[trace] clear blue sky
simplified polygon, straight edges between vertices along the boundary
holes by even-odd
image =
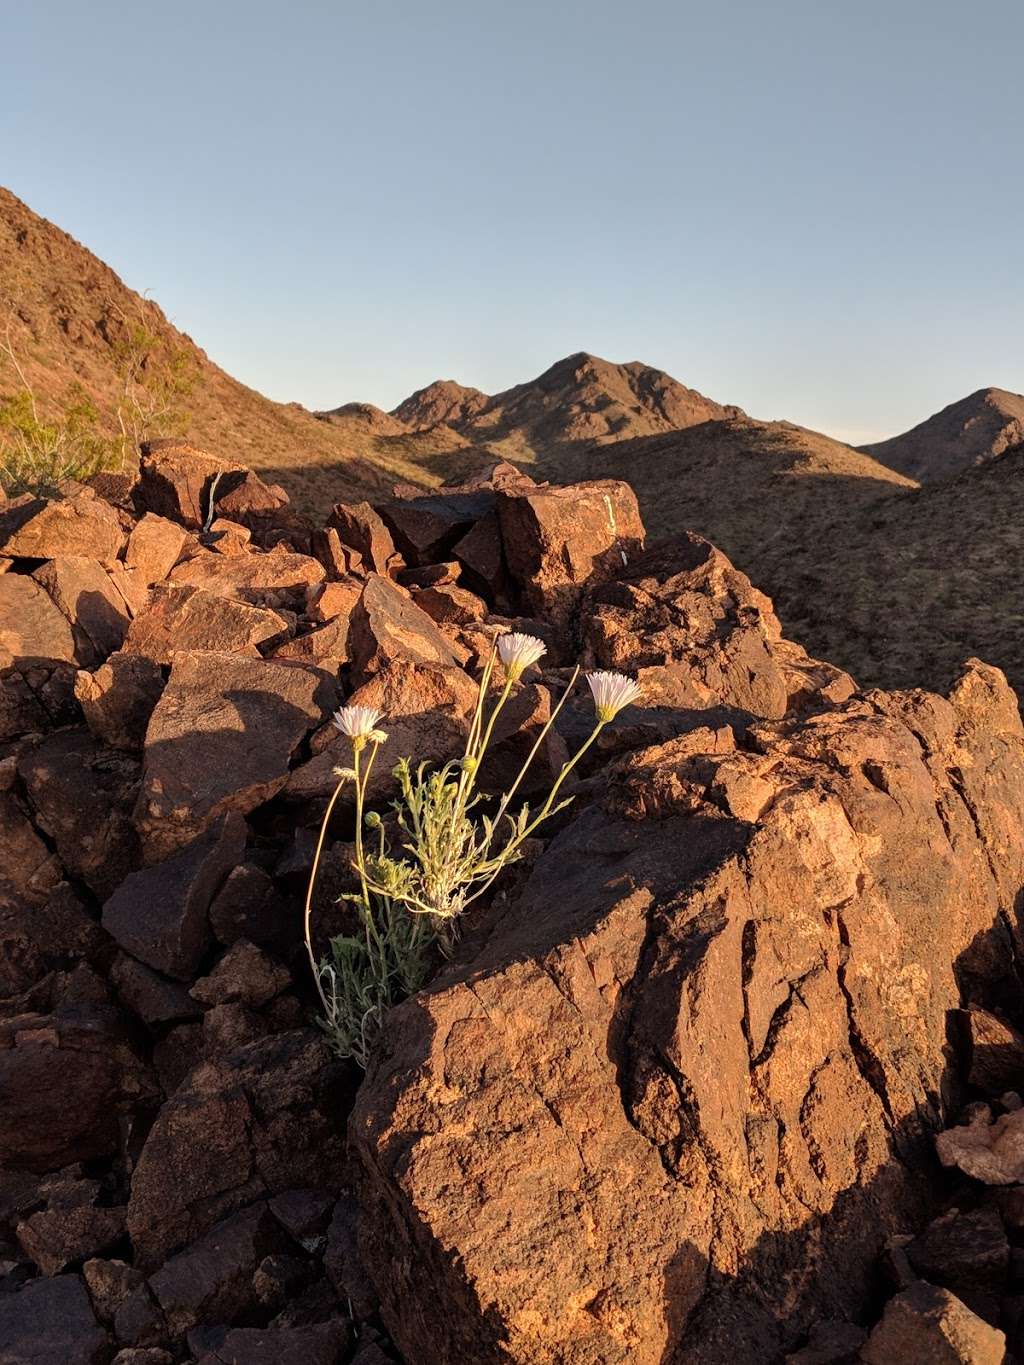
[[[138,2],[45,0],[2,9],[1,181],[150,295],[226,369],[271,396],[320,408],[359,398],[387,407],[434,377],[452,377],[493,392],[583,348],[615,360],[644,359],[718,399],[860,440],[894,433],[982,384],[1024,390],[1024,101],[1021,92],[1024,10],[1020,0],[705,0],[589,0],[439,0]]]

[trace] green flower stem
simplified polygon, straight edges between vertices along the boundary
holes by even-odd
[[[329,800],[321,825],[305,899],[304,914],[304,936],[314,981],[326,1016],[330,1017],[331,1009],[321,984],[319,968],[314,955],[311,938],[311,914],[313,895],[326,833],[335,804],[347,779],[343,776],[338,782]]]
[[[518,836],[509,841],[496,856],[496,865],[492,873],[476,892],[467,897],[464,904],[467,906],[484,894],[493,883],[511,856],[533,832],[549,815],[558,792],[565,779],[596,740],[607,722],[599,719],[593,731],[574,756],[563,766],[546,801],[537,815]]]
[[[494,828],[497,828],[533,761],[541,745],[549,732],[572,691],[579,676],[581,668],[577,665],[566,688],[537,738],[510,789],[503,797],[494,820]]]

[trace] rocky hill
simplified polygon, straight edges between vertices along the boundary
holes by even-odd
[[[861,447],[864,451],[888,466],[922,483],[941,481],[974,466],[983,464],[1024,442],[1024,396],[996,388],[980,390],[948,406],[908,431],[884,441]]]
[[[442,423],[506,459],[528,462],[545,456],[550,460],[565,444],[613,442],[692,427],[705,422],[743,415],[737,407],[724,406],[688,388],[663,372],[637,362],[619,365],[583,352],[559,361],[535,379],[492,396],[450,381],[438,381],[410,396],[391,413],[412,429],[428,430]]]
[[[10,321],[10,338],[19,362],[45,413],[61,413],[80,391],[99,409],[106,431],[117,431],[115,412],[122,395],[126,353],[132,352],[134,335],[142,334],[149,373],[172,371],[184,381],[184,388],[145,436],[181,435],[241,460],[287,487],[298,507],[324,511],[341,496],[384,495],[397,480],[429,486],[480,462],[478,457],[459,461],[458,451],[470,443],[450,432],[425,438],[396,426],[367,421],[345,409],[322,420],[297,404],[274,403],[226,374],[187,336],[172,326],[157,305],[126,287],[113,271],[67,234],[32,211],[6,189],[0,189],[0,335]],[[0,395],[10,395],[22,386],[8,357],[0,354]]]
[[[138,474],[14,501],[0,509],[0,1360],[42,1365],[716,1365],[1020,1361],[1024,1356],[1018,1268],[1022,1247],[1024,727],[1000,671],[971,660],[945,693],[860,691],[852,677],[785,638],[769,599],[706,538],[682,533],[647,550],[636,497],[621,479],[542,487],[507,464],[441,493],[335,506],[324,524],[295,515],[280,488],[182,442],[144,452]],[[457,760],[473,725],[479,673],[500,632],[539,634],[548,652],[511,690],[480,778],[486,799],[533,756],[520,797],[537,800],[593,725],[593,708],[577,692],[557,711],[576,662],[635,676],[642,692],[586,752],[561,792],[573,798],[465,921],[424,987],[386,1015],[365,1076],[327,1049],[302,936],[304,893],[326,800],[352,748],[328,719],[338,703],[379,709],[386,734],[368,798],[377,823],[387,822],[396,759]],[[328,827],[324,872],[313,907],[316,943],[349,932],[353,807],[343,796]]]
[[[1024,695],[1024,618],[1017,589],[1024,571],[1024,530],[1013,510],[1024,495],[1024,448],[1017,448],[947,481],[881,502],[857,519],[838,515],[832,524],[821,528],[821,551],[797,558],[787,581],[775,575],[788,629],[810,647],[857,671],[859,680],[890,686],[943,686],[971,652],[1005,669],[1014,688]]]

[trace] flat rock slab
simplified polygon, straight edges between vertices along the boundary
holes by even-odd
[[[103,561],[112,561],[116,559],[125,539],[117,512],[113,507],[93,494],[83,492],[67,498],[53,500],[28,498],[6,505],[0,513],[0,554],[14,558],[51,559],[63,556],[84,556]]]
[[[288,623],[276,612],[241,600],[187,585],[161,585],[151,594],[147,605],[132,622],[124,645],[125,653],[144,655],[159,664],[169,664],[175,652],[196,650],[257,655],[259,645],[288,633]]]
[[[349,626],[349,645],[355,679],[362,681],[392,663],[459,665],[468,658],[468,652],[449,641],[431,618],[412,601],[408,592],[382,576],[375,574],[369,576],[360,600],[352,610]]]
[[[0,576],[0,669],[15,668],[25,669],[58,661],[71,663],[76,661],[75,642],[69,622],[42,586],[32,578],[21,574],[7,573]]]
[[[277,548],[264,553],[252,552],[227,556],[204,552],[176,565],[169,575],[169,581],[196,586],[221,595],[239,596],[258,604],[290,595],[303,595],[310,586],[326,581],[326,570],[316,559],[284,549]]]
[[[336,690],[330,676],[317,669],[217,652],[176,653],[169,681],[152,716],[146,736],[142,782],[135,818],[149,858],[161,857],[186,844],[221,814],[231,811],[246,813],[270,799],[287,781],[291,759],[304,736],[327,717],[337,703]]]

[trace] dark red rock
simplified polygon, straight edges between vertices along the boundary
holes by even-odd
[[[8,894],[0,882],[0,999],[26,991],[55,968],[83,961],[98,963],[107,958],[109,941],[99,925],[88,913],[72,887],[66,882],[60,882],[38,896],[30,887]],[[0,796],[0,813],[4,802]],[[0,814],[0,829],[4,821]]]
[[[923,693],[873,694],[798,720],[754,726],[751,749],[692,755],[688,770],[668,754],[676,790],[638,819],[658,758],[649,753],[644,773],[606,776],[594,808],[581,811],[538,860],[520,896],[497,906],[480,930],[479,949],[389,1015],[379,1050],[358,1095],[349,1130],[364,1171],[362,1250],[392,1336],[405,1355],[447,1362],[645,1362],[778,1359],[822,1318],[866,1314],[876,1294],[875,1263],[888,1237],[925,1221],[920,1154],[943,1120],[939,1101],[948,1068],[947,1018],[967,980],[1006,962],[998,915],[1024,885],[1024,843],[1010,832],[1024,820],[1024,733],[1000,674],[973,664],[946,700]],[[807,1262],[807,1218],[813,1218],[815,1255]],[[998,1273],[1005,1244],[983,1262]],[[786,1298],[784,1320],[763,1311]]]
[[[93,672],[79,671],[75,679],[75,693],[90,731],[100,743],[131,752],[142,748],[149,719],[163,690],[164,678],[159,664],[145,654],[119,652],[110,655],[106,662]]]
[[[84,1262],[82,1272],[97,1318],[110,1325],[117,1311],[137,1287],[143,1284],[145,1278],[140,1271],[122,1261],[94,1258]]]
[[[642,549],[645,533],[634,494],[627,484],[613,479],[553,488],[547,487],[498,494],[498,516],[508,573],[527,608],[565,627],[575,614],[584,590],[618,575]],[[465,563],[464,551],[456,551]]]
[[[373,573],[368,579],[360,600],[350,614],[349,641],[355,679],[361,682],[393,663],[457,666],[465,660],[466,654],[445,637],[427,614],[415,605],[408,594],[388,579]]]
[[[152,1087],[147,1073],[128,1043],[118,1013],[106,1006],[67,1004],[51,1015],[27,1014],[0,1021],[0,1163],[43,1172],[77,1161],[112,1155],[119,1147],[119,1119],[152,1098]]]
[[[287,968],[276,962],[254,944],[239,938],[224,954],[210,973],[196,982],[191,991],[192,999],[210,1007],[229,1002],[237,1001],[256,1009],[267,1004],[291,983],[291,975]]]
[[[992,1098],[998,1098],[1006,1092],[1024,1087],[1024,1036],[998,1016],[977,1006],[959,1012],[959,1018],[966,1047],[969,1067],[968,1082]]]
[[[169,575],[167,582],[198,587],[212,594],[236,598],[271,609],[303,602],[309,588],[325,580],[326,572],[321,564],[311,557],[282,548],[276,548],[265,552],[223,556],[204,551],[178,563]]]
[[[163,1312],[170,1335],[178,1339],[198,1324],[243,1322],[257,1311],[259,1302],[253,1283],[254,1273],[261,1259],[285,1245],[284,1233],[264,1203],[259,1203],[223,1219],[183,1251],[171,1257],[149,1280],[150,1287]]]
[[[53,1278],[42,1278],[30,1281],[14,1294],[6,1295],[0,1300],[0,1359],[7,1365],[105,1365],[109,1357],[109,1338],[97,1322],[81,1278],[76,1275],[63,1275]]]
[[[55,1275],[75,1263],[102,1253],[117,1243],[125,1235],[125,1209],[82,1204],[71,1208],[48,1208],[34,1213],[17,1227],[17,1239],[26,1256],[36,1264],[44,1275]]]
[[[124,536],[116,510],[90,491],[82,491],[69,497],[50,500],[29,497],[11,502],[0,508],[0,554],[17,559],[51,560],[61,556],[85,556],[106,562],[115,560],[124,542]]]
[[[900,1365],[904,1362],[946,1362],[950,1365],[1002,1365],[1005,1360],[1006,1335],[975,1315],[950,1292],[920,1280],[889,1301],[881,1320],[872,1332],[859,1358],[867,1365]]]
[[[706,540],[687,534],[635,558],[616,580],[596,589],[588,601],[585,633],[590,659],[597,667],[632,673],[643,687],[643,704],[699,709],[727,706],[758,716],[779,717],[785,714],[790,693],[783,663],[772,651],[782,632],[770,602]]]
[[[219,820],[193,842],[161,861],[129,875],[103,907],[103,927],[126,951],[155,970],[182,981],[191,981],[210,944],[212,938],[208,917],[209,905],[232,867],[240,861],[245,843],[245,823],[238,817],[229,815]]]
[[[275,1196],[270,1202],[270,1210],[295,1241],[311,1250],[326,1233],[331,1219],[334,1202],[331,1196],[314,1189],[292,1189]]]
[[[373,801],[395,793],[398,788],[392,772],[399,759],[410,754],[418,761],[442,763],[463,753],[477,694],[476,684],[461,668],[395,661],[378,671],[349,698],[350,705],[374,707],[383,713],[388,740],[382,744],[369,779],[368,793]],[[333,727],[326,734],[326,744],[311,760],[291,773],[286,790],[288,797],[303,800],[328,796],[338,783],[334,768],[350,766],[351,743]],[[303,876],[309,864],[302,858]]]
[[[300,1184],[326,1190],[340,1188],[344,1166],[344,1138],[327,1045],[310,1030],[274,1035],[244,1047],[220,1061],[199,1065],[163,1106],[147,1138],[133,1177],[128,1222],[138,1262],[145,1269],[159,1264],[171,1252],[194,1241],[221,1218],[260,1197],[271,1196]]]
[[[422,589],[414,593],[414,602],[439,625],[455,626],[469,624],[483,620],[487,613],[487,606],[480,598],[463,588],[455,586],[445,586]]]
[[[111,968],[109,979],[122,1003],[150,1027],[179,1023],[199,1017],[202,1010],[181,982],[169,980],[126,953],[119,953]]]
[[[194,587],[163,584],[152,593],[147,605],[132,622],[125,641],[124,653],[145,656],[156,664],[168,665],[178,651],[207,650],[258,655],[258,645],[288,637],[287,620],[276,612]]]
[[[385,523],[368,502],[357,504],[338,503],[328,518],[327,527],[337,532],[343,551],[355,553],[355,560],[348,552],[345,556],[349,571],[387,575],[398,572],[405,564]]]
[[[473,525],[494,508],[495,498],[493,491],[481,488],[466,492],[439,490],[435,493],[400,499],[379,506],[378,511],[392,533],[401,552],[410,563],[419,565],[436,562],[446,557],[454,543],[467,533]]]
[[[288,779],[290,760],[306,734],[330,714],[337,700],[335,686],[326,672],[303,666],[213,652],[177,653],[167,684],[148,726],[141,787],[135,817],[148,857],[164,856],[185,844],[225,813],[248,813],[280,791]]]
[[[240,939],[248,939],[260,945],[277,942],[287,924],[285,906],[271,878],[260,868],[250,863],[242,863],[232,869],[210,908],[209,920],[215,937],[222,945],[229,946]]]
[[[127,604],[102,565],[92,558],[62,556],[49,561],[36,570],[33,576],[71,625],[77,661],[85,667],[95,667],[121,646],[130,623]]]
[[[70,625],[42,586],[33,579],[21,574],[7,573],[0,576],[0,671],[18,669],[23,673],[30,668],[59,662],[74,663],[76,658],[75,644]]]
[[[200,529],[219,512],[230,517],[240,512],[279,508],[287,502],[287,497],[279,487],[266,485],[244,466],[212,456],[184,441],[169,439],[143,443],[138,482],[133,491],[135,506],[141,512],[153,512],[194,529]]]
[[[266,1365],[340,1365],[351,1339],[349,1326],[342,1319],[306,1327],[290,1328],[242,1328],[229,1331],[215,1351],[200,1356],[197,1365]]]
[[[998,1211],[989,1207],[964,1212],[954,1209],[932,1221],[922,1233],[906,1246],[906,1253],[910,1263],[919,1276],[951,1289],[962,1297],[974,1290],[1001,1291],[1006,1284],[1010,1259],[1010,1250],[1004,1227]]]
[[[119,751],[105,748],[84,727],[59,731],[25,747],[18,760],[18,770],[38,827],[53,843],[64,867],[74,876],[83,880],[99,898],[109,896],[138,861],[138,842],[130,813],[138,788],[139,767],[136,760]]]
[[[452,546],[451,552],[470,574],[474,583],[480,585],[493,601],[505,595],[508,585],[508,572],[506,563],[498,512],[496,507],[483,517]]]
[[[186,530],[171,520],[148,511],[135,524],[128,537],[124,555],[124,566],[141,587],[147,589],[165,578],[180,557],[189,539]]]

